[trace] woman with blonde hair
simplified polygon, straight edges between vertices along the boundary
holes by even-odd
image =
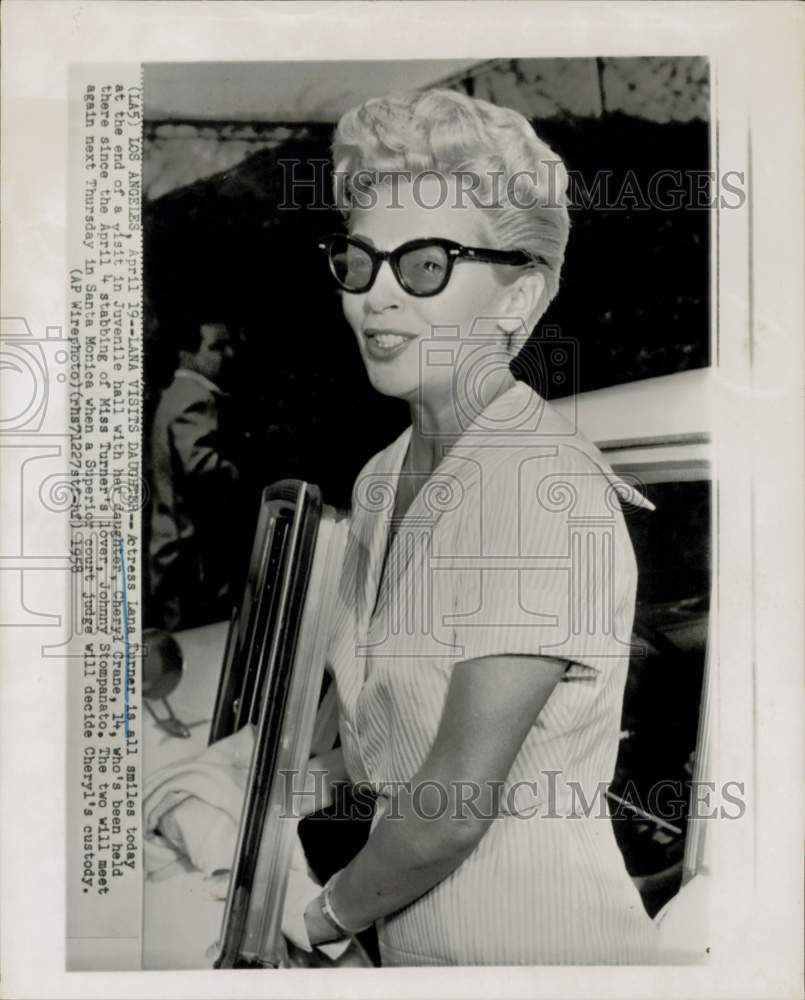
[[[514,378],[509,367],[557,291],[569,228],[564,165],[519,113],[449,91],[435,90],[369,101],[342,116],[333,143],[336,190],[348,230],[320,240],[371,382],[379,392],[408,402],[412,426],[367,464],[357,480],[329,664],[336,683],[345,775],[354,783],[367,782],[377,794],[372,831],[365,846],[304,910],[311,944],[332,941],[376,924],[383,965],[636,964],[654,960],[654,930],[617,847],[603,794],[614,773],[636,587],[636,566],[619,501],[627,487],[615,477],[598,451],[533,390]]]

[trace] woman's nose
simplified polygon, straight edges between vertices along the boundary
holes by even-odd
[[[398,307],[406,294],[399,284],[393,272],[389,261],[385,260],[381,262],[372,286],[366,294],[365,305],[368,311],[378,312],[390,307]]]

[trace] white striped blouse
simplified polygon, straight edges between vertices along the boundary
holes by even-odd
[[[636,566],[619,499],[629,489],[611,472],[600,453],[535,393],[520,382],[483,411],[440,464],[397,527],[383,568],[397,484],[410,438],[410,428],[369,462],[357,480],[329,663],[337,684],[341,738],[348,772],[354,782],[369,781],[379,792],[375,823],[391,806],[395,783],[409,781],[427,758],[438,728],[452,668],[458,661],[496,654],[524,654],[568,660],[568,668],[529,731],[503,788],[503,810],[473,852],[444,880],[418,900],[377,924],[383,965],[562,964],[643,964],[654,960],[655,929],[626,870],[607,813],[604,793],[614,773],[636,588]],[[635,491],[628,499],[643,504]]]

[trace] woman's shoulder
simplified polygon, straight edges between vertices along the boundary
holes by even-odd
[[[582,432],[545,399],[527,385],[520,382],[484,412],[484,421],[475,424],[461,441],[461,451],[489,472],[500,471],[527,462],[539,463],[540,468],[556,471],[565,469],[569,471],[598,470],[606,475],[612,474],[608,464],[596,446],[585,437]]]
[[[520,383],[500,400],[496,412],[487,411],[495,429],[479,435],[465,454],[477,468],[475,479],[484,492],[528,494],[536,498],[546,491],[555,494],[557,490],[570,489],[574,495],[586,499],[585,506],[594,500],[600,505],[603,501],[608,508],[623,501],[633,506],[651,507],[636,487],[615,473],[598,447],[585,436],[582,430],[526,384]]]

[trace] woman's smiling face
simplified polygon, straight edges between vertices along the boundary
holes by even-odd
[[[471,333],[490,337],[495,324],[477,322],[497,315],[495,306],[506,289],[495,265],[458,260],[447,285],[438,295],[423,298],[410,295],[400,286],[387,260],[382,263],[370,291],[358,294],[342,292],[343,311],[354,332],[372,385],[382,394],[435,405],[452,397],[455,390],[456,338],[466,341]],[[401,182],[393,192],[386,184],[376,189],[375,205],[352,209],[349,231],[380,251],[390,251],[409,241],[429,237],[442,237],[467,246],[489,246],[483,234],[483,211],[470,204],[455,204],[468,199],[457,198],[455,188],[450,181],[447,198],[443,186],[433,178],[421,178],[422,183]],[[438,340],[438,350],[427,351],[427,341]]]

